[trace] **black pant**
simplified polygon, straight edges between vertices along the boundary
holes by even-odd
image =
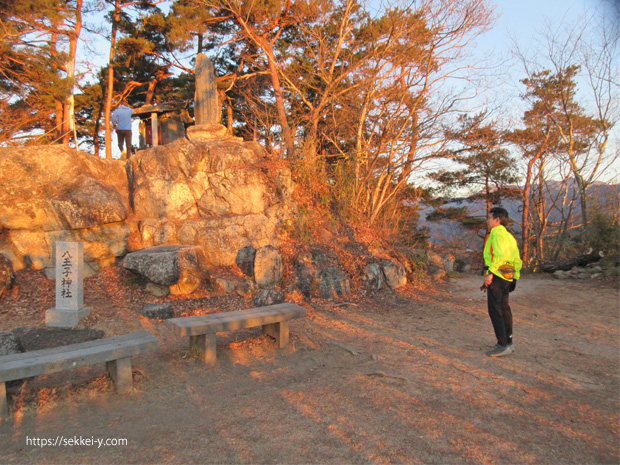
[[[495,334],[499,345],[505,346],[512,342],[512,332],[513,322],[511,310],[509,303],[509,295],[511,282],[505,280],[493,274],[493,279],[491,284],[487,289],[488,312],[491,319]]]
[[[123,148],[124,142],[126,147],[126,154],[128,159],[131,155],[132,139],[132,130],[122,130],[118,129],[116,130],[118,141],[118,145],[122,154]]]

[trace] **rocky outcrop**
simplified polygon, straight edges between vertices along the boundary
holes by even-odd
[[[15,271],[25,268],[45,269],[49,277],[53,276],[53,253],[56,240],[84,242],[85,277],[128,253],[159,245],[184,245],[200,247],[204,253],[205,266],[234,265],[239,250],[247,246],[258,248],[277,244],[280,227],[290,216],[293,185],[289,169],[272,166],[262,146],[235,138],[225,137],[206,142],[195,143],[182,139],[170,144],[137,152],[127,165],[121,160],[106,160],[62,146],[45,146],[0,149],[0,253],[7,257]]]
[[[15,271],[28,267],[35,269],[47,269],[51,275],[53,248],[57,240],[83,241],[85,245],[86,276],[114,261],[115,257],[125,254],[129,231],[125,222],[130,214],[127,176],[121,162],[104,160],[63,146],[39,146],[19,148],[0,148],[0,252],[8,257]]]
[[[178,140],[173,143],[136,153],[131,165],[132,202],[135,213],[135,221],[129,245],[130,251],[165,244],[179,244],[199,246],[203,249],[208,266],[234,266],[239,250],[248,246],[258,248],[269,245],[277,245],[279,228],[290,216],[293,187],[290,171],[285,168],[274,168],[266,161],[264,148],[260,144],[244,142],[230,137],[208,142],[194,143],[187,140]]]

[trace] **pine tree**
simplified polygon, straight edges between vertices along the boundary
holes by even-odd
[[[515,161],[510,157],[509,152],[506,148],[502,130],[498,129],[492,122],[484,122],[487,116],[484,111],[473,116],[463,115],[459,116],[459,127],[455,130],[448,130],[448,138],[457,146],[445,154],[462,167],[458,170],[435,172],[430,176],[448,189],[463,188],[479,188],[486,203],[487,218],[492,205],[500,203],[501,199],[514,195],[514,188],[510,186],[517,181]]]
[[[16,138],[31,139],[37,136],[51,142],[61,141],[67,145],[74,126],[74,89],[76,82],[75,70],[77,55],[77,42],[81,33],[83,0],[64,1],[56,0],[14,0],[0,2],[0,21],[3,33],[2,50],[0,61],[0,89],[2,96],[2,131],[4,140],[12,140]]]

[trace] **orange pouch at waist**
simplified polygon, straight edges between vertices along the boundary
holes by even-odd
[[[514,278],[514,274],[515,270],[513,265],[507,264],[503,265],[501,265],[498,269],[501,274],[502,274],[503,278],[507,280],[511,280]]]

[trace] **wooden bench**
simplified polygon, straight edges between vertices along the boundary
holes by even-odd
[[[262,326],[263,333],[275,338],[279,348],[287,347],[289,340],[289,321],[306,315],[306,310],[294,304],[284,303],[274,305],[230,312],[197,316],[175,318],[166,320],[166,324],[179,336],[189,336],[189,349],[197,351],[201,359],[205,364],[212,365],[216,363],[216,333],[253,327]]]
[[[48,349],[27,352],[0,357],[0,415],[3,419],[8,417],[8,405],[6,389],[6,382],[75,368],[105,362],[108,372],[114,381],[117,391],[121,393],[129,391],[132,386],[132,373],[131,356],[159,349],[158,340],[148,332],[143,331],[134,333]]]

